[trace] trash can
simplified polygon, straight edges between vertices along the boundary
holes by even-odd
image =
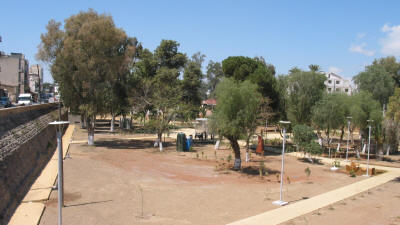
[[[186,135],[183,133],[179,133],[177,134],[176,147],[177,151],[185,151],[186,149]]]
[[[193,139],[192,135],[189,135],[189,137],[186,141],[186,151],[190,151],[191,146],[192,148],[193,143]]]

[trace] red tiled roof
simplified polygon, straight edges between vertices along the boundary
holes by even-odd
[[[203,100],[202,103],[204,105],[216,105],[217,103],[215,99],[206,99],[208,100]]]

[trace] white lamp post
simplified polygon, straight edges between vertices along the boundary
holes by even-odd
[[[348,135],[347,142],[346,157],[346,161],[348,161],[348,157],[349,145],[349,141],[350,129],[350,125],[352,117],[347,117],[348,121]]]
[[[281,172],[280,190],[280,199],[276,201],[273,202],[273,204],[281,206],[288,204],[288,202],[283,201],[282,195],[283,185],[284,167],[284,156],[285,150],[286,132],[286,126],[290,124],[290,121],[279,121],[280,125],[281,123],[283,127],[283,137],[282,154]]]
[[[366,174],[363,176],[369,177],[369,163],[370,149],[370,145],[371,129],[371,123],[375,120],[367,120],[367,121],[369,124],[369,132],[368,143],[368,147],[367,162],[367,167]]]
[[[63,191],[63,152],[62,145],[61,128],[60,128],[62,124],[67,124],[70,122],[68,121],[55,121],[48,124],[51,125],[57,125],[60,127],[57,131],[57,136],[58,156],[58,213],[59,211],[58,224],[62,225],[62,207],[64,206]]]

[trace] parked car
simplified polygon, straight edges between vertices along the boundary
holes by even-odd
[[[0,97],[0,107],[3,108],[7,108],[12,106],[11,102],[9,98],[10,97]]]
[[[17,104],[20,105],[32,105],[33,101],[33,99],[32,94],[28,93],[26,94],[21,94],[19,95]]]

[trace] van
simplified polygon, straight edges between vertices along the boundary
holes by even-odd
[[[32,94],[28,93],[24,94],[20,94],[18,97],[18,101],[17,104],[20,105],[32,105],[33,101],[33,99]]]

